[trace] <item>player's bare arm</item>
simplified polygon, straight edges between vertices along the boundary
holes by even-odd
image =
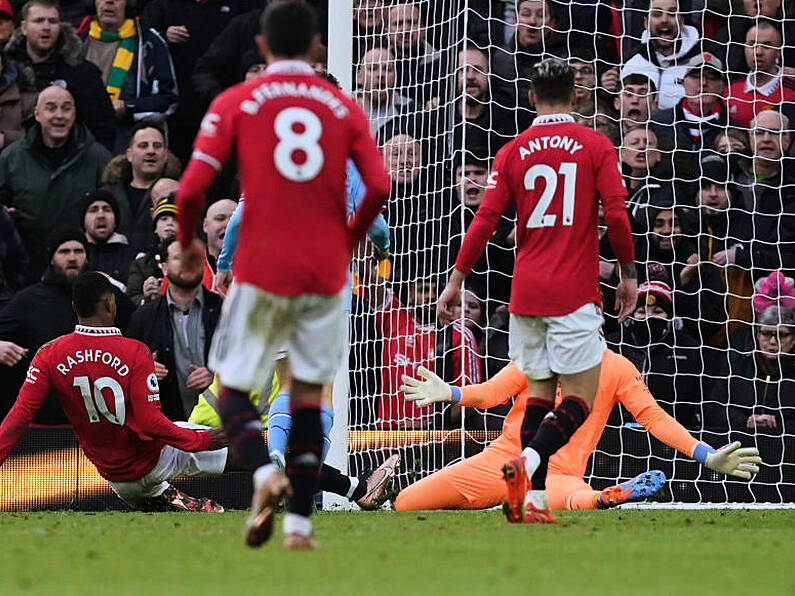
[[[437,302],[437,315],[441,322],[446,324],[452,321],[452,307],[459,303],[461,288],[466,277],[466,274],[455,268],[444,289],[440,295]]]
[[[616,296],[615,308],[618,312],[618,319],[619,323],[623,322],[632,313],[636,306],[637,302],[637,272],[635,262],[633,262],[619,264],[620,277],[621,279],[617,287]]]

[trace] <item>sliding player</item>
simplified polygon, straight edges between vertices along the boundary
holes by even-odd
[[[743,448],[736,442],[718,451],[694,438],[657,404],[632,362],[606,348],[602,356],[599,385],[591,414],[572,436],[569,442],[550,458],[546,483],[550,509],[597,509],[645,499],[665,485],[665,477],[661,471],[646,472],[624,483],[597,492],[583,480],[588,459],[598,442],[613,407],[619,402],[656,438],[715,471],[748,480],[761,462],[757,448]],[[486,383],[458,388],[448,385],[428,370],[420,371],[424,381],[404,376],[406,399],[423,406],[442,401],[469,407],[488,408],[506,402],[515,395],[519,394],[504,422],[502,434],[480,453],[422,479],[401,492],[394,503],[396,510],[435,509],[479,509],[493,507],[506,499],[508,490],[499,471],[503,463],[517,457],[521,451],[522,418],[529,396],[526,378],[513,361]]]
[[[529,393],[521,433],[522,456],[505,464],[503,474],[509,487],[505,511],[509,523],[555,522],[546,502],[545,481],[548,458],[564,445],[588,417],[597,390],[603,349],[601,300],[598,281],[598,210],[601,202],[611,244],[618,259],[622,276],[615,297],[621,321],[635,308],[637,288],[632,237],[624,201],[626,194],[614,146],[605,136],[577,124],[568,113],[574,97],[574,73],[564,61],[552,58],[541,61],[531,72],[530,101],[539,113],[532,126],[498,151],[483,200],[465,236],[450,279],[438,302],[439,317],[450,319],[452,306],[458,302],[462,283],[485,248],[500,216],[512,201],[517,211],[517,252],[510,302],[509,354],[527,379]],[[554,400],[559,381],[563,398],[555,408]]]
[[[286,548],[314,549],[310,517],[323,445],[320,409],[321,386],[332,381],[344,347],[344,300],[346,273],[351,251],[373,221],[389,193],[390,182],[363,112],[349,97],[315,75],[308,61],[320,43],[315,11],[303,1],[291,0],[270,4],[263,14],[258,45],[269,66],[264,75],[230,88],[215,99],[204,118],[191,159],[179,184],[180,240],[186,251],[182,260],[200,259],[202,248],[194,236],[206,189],[233,149],[237,155],[242,191],[246,198],[237,257],[237,282],[230,288],[212,346],[209,365],[216,371],[223,387],[220,415],[231,444],[253,473],[254,487],[251,514],[246,523],[246,543],[257,547],[271,536],[275,506],[290,492],[284,526]],[[249,392],[265,384],[263,378],[281,347],[287,347],[293,377],[290,398],[292,425],[288,443],[287,480],[270,462],[260,430],[259,417],[249,401]],[[345,211],[345,162],[351,156],[368,192],[349,223]]]
[[[167,479],[187,475],[220,475],[229,465],[225,437],[220,429],[199,431],[175,425],[160,412],[159,390],[152,357],[147,347],[139,341],[122,337],[119,330],[112,326],[116,310],[113,288],[105,275],[88,271],[79,276],[73,284],[73,306],[79,322],[74,332],[60,337],[42,346],[34,357],[16,402],[0,427],[0,465],[24,435],[36,412],[52,389],[56,392],[82,449],[120,498],[134,508],[165,508],[187,511],[221,512],[223,508],[209,500],[190,497],[169,484]]]

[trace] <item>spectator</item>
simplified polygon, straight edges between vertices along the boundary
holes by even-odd
[[[760,113],[751,123],[751,148],[752,158],[748,164],[741,164],[741,172],[737,180],[743,201],[739,206],[751,212],[753,235],[753,242],[726,251],[724,258],[726,264],[734,264],[752,271],[753,281],[765,276],[773,271],[782,270],[786,276],[795,276],[795,174],[790,167],[784,167],[784,155],[790,146],[789,119],[784,115],[768,109]]]
[[[770,274],[768,277],[758,280],[754,287],[755,291],[752,300],[754,314],[759,315],[770,306],[781,306],[790,309],[795,309],[795,280],[786,277],[779,271]]]
[[[676,152],[674,162],[679,177],[697,176],[697,172],[692,169],[693,154],[712,147],[718,134],[728,126],[737,126],[736,122],[730,118],[727,107],[722,98],[725,87],[723,65],[714,54],[702,53],[693,58],[687,65],[683,84],[686,94],[675,107],[659,110],[652,115],[652,120],[661,127],[672,126]]]
[[[254,38],[259,32],[259,20],[262,10],[257,9],[235,16],[211,43],[195,64],[192,76],[193,89],[197,97],[197,110],[203,114],[213,99],[226,88],[240,81],[239,75],[241,58],[250,50],[258,51]]]
[[[619,115],[623,134],[627,134],[630,129],[636,126],[648,124],[651,114],[657,110],[657,96],[655,84],[646,74],[638,73],[634,74],[625,70],[619,84],[618,94],[613,101],[613,106]]]
[[[750,145],[748,135],[745,130],[737,128],[727,128],[725,131],[721,131],[715,139],[713,149],[717,152],[724,155],[735,154],[739,154],[743,156],[748,154]]]
[[[594,57],[592,52],[585,50],[576,50],[576,48],[568,58],[568,63],[574,73],[575,95],[575,102],[579,102],[588,99],[598,104],[596,78],[596,66]]]
[[[623,79],[627,73],[645,73],[653,83],[657,93],[657,100],[661,111],[676,107],[685,93],[682,81],[688,69],[689,62],[699,54],[711,48],[711,44],[702,41],[696,28],[685,24],[677,0],[651,0],[648,14],[644,19],[644,31],[641,38],[642,44],[638,51],[626,63],[620,73],[615,69],[608,70],[601,79],[603,88],[614,93],[617,89],[619,78]]]
[[[428,278],[417,278],[409,284],[408,300],[404,306],[378,276],[376,259],[369,259],[367,264],[370,283],[365,289],[364,296],[376,314],[376,328],[382,344],[381,357],[381,376],[378,403],[379,424],[386,428],[417,428],[428,427],[434,411],[424,410],[405,400],[398,390],[401,383],[401,374],[415,375],[419,366],[425,366],[448,380],[459,379],[462,384],[479,383],[480,373],[477,344],[471,331],[459,322],[451,323],[449,333],[437,327],[435,314],[436,282]],[[447,356],[452,360],[450,369],[445,367]]]
[[[214,278],[217,270],[216,263],[221,251],[227,226],[231,217],[237,206],[236,201],[229,199],[222,199],[211,204],[207,209],[203,223],[203,231],[206,236],[205,273],[203,281],[206,288],[214,289]]]
[[[412,100],[402,95],[395,90],[396,81],[394,56],[390,50],[383,48],[376,48],[365,53],[357,70],[356,77],[357,88],[356,99],[367,115],[369,120],[371,133],[376,137],[379,130],[392,120],[410,112],[414,109]]]
[[[0,311],[14,295],[24,286],[28,265],[28,259],[27,254],[12,219],[5,206],[0,205]]]
[[[354,0],[353,12],[354,24],[353,34],[354,50],[353,54],[355,63],[368,51],[379,45],[384,25],[384,0]]]
[[[164,247],[176,237],[178,229],[177,212],[174,195],[161,199],[153,210],[154,234],[148,249],[137,257],[131,265],[126,291],[127,295],[135,305],[142,305],[157,299],[161,292],[163,284],[162,256],[165,252]]]
[[[156,356],[155,370],[160,386],[161,408],[164,414],[173,421],[186,420],[198,401],[198,395],[212,383],[213,374],[206,367],[211,340],[220,315],[221,298],[202,286],[203,269],[186,270],[181,264],[181,247],[175,239],[166,246],[163,265],[168,284],[164,294],[157,299],[142,306],[133,313],[127,335],[145,343]]]
[[[510,297],[511,280],[513,273],[515,237],[514,212],[512,206],[501,218],[485,250],[476,263],[467,281],[483,288],[486,299],[485,308],[491,311],[500,304],[506,304]],[[454,200],[454,206],[450,216],[450,256],[454,257],[458,253],[464,234],[482,201],[486,189],[489,170],[489,164],[487,160],[466,154],[463,160],[459,159],[455,169],[454,188],[458,195]],[[498,370],[506,364],[502,363]]]
[[[20,88],[18,80],[18,71],[16,66],[12,61],[8,60],[0,52],[0,152],[22,136],[23,122],[33,115],[35,107],[37,92],[30,88]]]
[[[729,163],[723,156],[707,155],[700,162],[701,177],[697,194],[694,239],[696,251],[687,258],[687,264],[679,273],[679,288],[683,293],[680,299],[686,312],[698,313],[698,317],[685,320],[685,325],[701,343],[720,348],[727,346],[728,336],[738,326],[736,322],[751,319],[748,297],[752,287],[748,269],[718,264],[726,260],[727,250],[745,245],[750,241],[752,234],[750,215],[744,210],[736,207],[734,203],[739,199],[730,185],[731,175]]]
[[[99,189],[85,193],[83,223],[83,228],[87,241],[88,262],[91,270],[102,272],[107,275],[115,286],[125,292],[130,266],[136,254],[135,250],[129,245],[125,236],[116,231],[119,208],[113,195],[105,190]]]
[[[655,279],[653,272],[661,269],[666,272],[661,276],[669,285],[673,279],[674,290],[678,290],[677,283],[680,278],[680,272],[685,266],[687,260],[696,250],[691,238],[684,234],[682,218],[685,212],[681,207],[674,207],[673,203],[666,204],[661,201],[656,205],[651,205],[646,210],[648,234],[636,238],[635,249],[635,258],[639,265],[638,270],[639,280]]]
[[[110,156],[106,149],[95,140],[84,124],[75,121],[75,103],[70,91],[53,85],[39,94],[35,110],[35,121],[28,125],[24,137],[0,154],[0,202],[9,207],[31,261],[28,278],[29,283],[38,280],[48,263],[47,255],[41,240],[59,223],[67,223],[76,226],[80,224],[79,202],[83,193],[98,187],[102,172]]]
[[[515,34],[511,42],[503,49],[496,47],[493,59],[493,71],[496,76],[498,96],[502,104],[512,108],[519,106],[529,115],[533,110],[529,103],[530,82],[529,77],[530,70],[545,56],[551,55],[563,58],[569,55],[569,37],[562,30],[557,12],[557,5],[551,0],[518,0],[517,5],[517,17]]]
[[[83,58],[82,43],[71,25],[61,22],[58,2],[54,0],[31,0],[23,6],[21,26],[11,37],[5,48],[5,58],[13,60],[17,65],[20,89],[24,91],[41,91],[52,85],[64,86],[73,96],[78,120],[86,125],[98,142],[110,150],[113,146],[115,138],[114,111],[97,67]]]
[[[112,102],[116,123],[114,154],[123,151],[130,142],[132,124],[145,118],[163,123],[176,109],[178,94],[176,77],[167,44],[157,31],[142,24],[140,20],[126,17],[127,0],[95,0],[96,15],[82,34],[86,59],[100,68],[103,83]]]
[[[78,228],[60,227],[53,231],[46,243],[47,248],[45,254],[49,265],[41,281],[19,292],[0,313],[0,362],[10,368],[0,371],[0,414],[4,415],[13,402],[24,380],[27,368],[35,352],[45,343],[61,335],[71,332],[77,322],[72,306],[71,285],[78,275],[87,269],[86,238]],[[35,419],[38,423],[51,424],[66,423],[56,396],[51,395]],[[125,329],[132,310],[130,302],[120,292],[115,291],[117,303],[116,326]]]
[[[431,98],[439,95],[438,83],[444,77],[442,52],[433,47],[426,39],[428,28],[424,22],[418,5],[413,2],[400,1],[394,4],[388,11],[385,33],[389,48],[395,57],[395,84],[400,91],[421,105]]]
[[[139,251],[146,248],[151,238],[152,223],[151,212],[154,200],[150,203],[147,196],[153,183],[161,177],[179,178],[180,168],[177,158],[167,150],[164,127],[156,121],[141,120],[132,127],[130,143],[124,154],[115,156],[106,167],[102,177],[104,188],[113,194],[119,207],[120,218],[117,229],[127,237],[132,247]]]
[[[175,112],[169,119],[169,146],[184,164],[190,156],[192,142],[204,113],[201,102],[193,101],[193,85],[191,79],[195,64],[233,18],[257,8],[258,2],[254,0],[239,0],[232,2],[221,0],[207,0],[199,2],[194,0],[150,0],[143,11],[141,21],[156,30],[168,43],[168,49],[173,61],[178,89],[183,96]]]
[[[763,20],[748,30],[745,40],[745,58],[749,71],[746,77],[731,84],[724,94],[732,118],[743,128],[748,128],[752,119],[763,110],[774,109],[783,103],[795,101],[795,90],[783,84],[783,69],[780,65],[782,57],[782,39],[780,30],[773,22]]]
[[[6,44],[15,30],[13,9],[10,0],[0,0],[0,48]]]
[[[643,375],[646,384],[662,408],[684,426],[694,428],[700,424],[700,402],[702,393],[701,380],[704,368],[697,342],[683,329],[675,330],[673,325],[674,307],[670,285],[662,281],[648,281],[639,286],[637,308],[619,331],[607,337],[608,347],[630,360]]]
[[[740,350],[731,350],[728,361],[719,372],[709,400],[705,405],[705,426],[718,430],[728,430],[753,434],[792,434],[795,423],[795,357],[792,352],[795,345],[795,315],[791,309],[771,305],[756,318],[753,336],[749,343]]]

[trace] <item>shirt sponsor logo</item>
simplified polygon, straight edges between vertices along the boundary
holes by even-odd
[[[27,372],[25,382],[33,384],[39,379],[35,374],[41,372],[40,369],[32,366],[30,366]]]
[[[489,175],[487,182],[486,189],[495,189],[497,184],[497,179],[499,176],[499,171],[492,171]]]
[[[214,137],[217,133],[217,125],[221,119],[221,115],[211,112],[207,112],[201,122],[200,129],[200,134],[209,137]]]

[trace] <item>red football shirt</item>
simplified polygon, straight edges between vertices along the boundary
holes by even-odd
[[[34,357],[16,402],[0,427],[0,464],[4,461],[28,428],[33,417],[52,388],[56,391],[77,438],[87,457],[107,480],[121,482],[140,479],[153,469],[166,443],[186,451],[200,451],[208,448],[210,440],[207,433],[182,428],[175,425],[160,412],[159,390],[151,355],[147,347],[138,341],[122,337],[118,329],[77,326],[74,332],[60,337],[42,346]]]
[[[728,108],[730,117],[743,127],[750,127],[751,122],[761,111],[779,108],[782,103],[795,101],[795,90],[785,86],[780,82],[771,81],[762,88],[754,88],[749,84],[750,74],[746,79],[738,80],[725,90],[724,95]]]
[[[606,136],[578,124],[567,113],[537,117],[533,125],[497,153],[482,203],[467,231],[455,265],[458,270],[468,274],[484,249],[499,218],[511,201],[515,204],[517,215],[517,251],[510,300],[510,312],[521,315],[554,316],[569,314],[589,302],[601,303],[598,281],[598,208],[601,201],[611,243],[620,264],[630,262],[634,259],[632,237],[624,200],[627,194],[618,166],[616,150]]]
[[[405,374],[417,378],[420,365],[434,371],[436,354],[436,326],[419,324],[411,309],[401,305],[390,291],[386,297],[386,304],[376,306],[376,322],[382,341],[381,395],[379,401],[379,424],[385,428],[412,426],[413,421],[423,425],[423,418],[427,419],[433,412],[432,408],[420,408],[413,403],[405,400],[399,389],[402,383],[401,376]],[[452,379],[445,379],[455,385],[467,385],[480,383],[480,368],[478,347],[474,334],[459,321],[452,322]]]
[[[203,193],[230,153],[235,149],[242,191],[247,198],[246,210],[240,226],[239,247],[235,255],[236,281],[251,283],[276,295],[335,294],[345,285],[351,247],[361,239],[389,193],[390,182],[379,151],[369,132],[367,118],[354,101],[328,82],[315,75],[308,64],[297,61],[282,61],[272,64],[262,76],[230,88],[215,99],[204,118],[194,144],[194,154],[179,184],[180,240],[186,245],[193,237],[203,205]],[[347,223],[345,198],[346,160],[351,156],[368,190],[351,222]]]

